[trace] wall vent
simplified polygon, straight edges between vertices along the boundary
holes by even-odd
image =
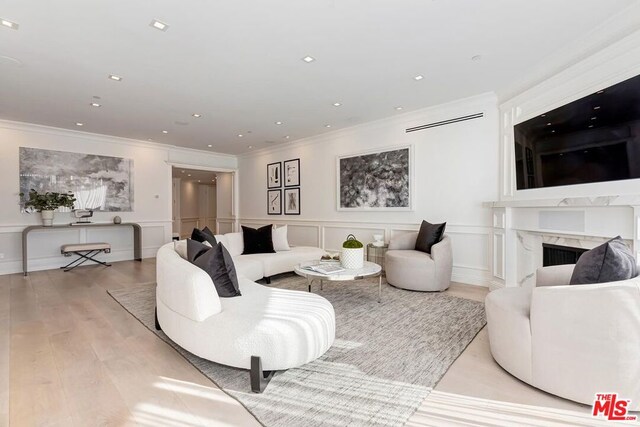
[[[484,113],[475,113],[475,114],[464,116],[459,117],[437,122],[427,124],[409,128],[406,129],[406,133],[408,133],[427,129],[451,124],[484,117]]]

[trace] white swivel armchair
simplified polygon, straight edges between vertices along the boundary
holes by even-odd
[[[586,285],[568,285],[575,265],[562,265],[538,269],[535,288],[509,287],[490,292],[485,301],[491,351],[494,358],[503,368],[521,380],[555,395],[588,405],[593,404],[595,393],[617,392],[621,398],[630,399],[635,407],[640,403],[640,277],[623,281]]]
[[[417,291],[443,291],[449,287],[452,273],[452,250],[450,236],[444,235],[441,241],[432,246],[430,254],[415,250],[415,246],[418,232],[402,233],[391,239],[385,257],[386,280],[389,284],[400,288]]]

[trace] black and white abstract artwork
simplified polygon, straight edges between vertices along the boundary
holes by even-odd
[[[300,188],[288,188],[284,190],[285,215],[300,215],[301,212],[300,207]]]
[[[133,177],[133,160],[124,158],[99,155],[20,147],[19,156],[20,192],[27,194],[31,188],[41,192],[73,192],[76,199],[74,209],[86,209],[115,212],[122,211],[133,211],[134,196]]]
[[[338,210],[412,210],[412,180],[411,147],[403,147],[390,150],[375,152],[370,152],[354,155],[338,157],[338,201]]]

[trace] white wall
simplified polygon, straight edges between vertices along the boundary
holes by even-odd
[[[217,215],[218,233],[226,233],[234,231],[236,228],[236,221],[235,212],[233,205],[236,201],[234,200],[235,184],[234,173],[216,173],[216,203]]]
[[[384,233],[387,241],[394,233],[417,229],[423,219],[433,222],[447,221],[447,232],[452,237],[454,249],[454,280],[467,283],[488,285],[490,265],[490,209],[483,207],[482,203],[497,198],[498,182],[498,118],[496,100],[493,95],[482,95],[435,107],[426,109],[296,142],[287,146],[244,155],[239,158],[240,190],[240,223],[255,226],[271,223],[290,223],[290,241],[294,244],[314,245],[337,251],[347,234],[352,233],[365,242],[373,241],[372,234]],[[410,144],[414,147],[415,167],[414,212],[339,212],[336,207],[336,156]],[[295,158],[301,158],[301,216],[271,216],[266,214],[266,164]],[[405,128],[448,119],[479,112],[486,114],[483,118],[406,134]]]
[[[131,140],[15,122],[0,121],[0,232],[0,275],[22,271],[21,242],[21,232],[27,226],[41,223],[39,214],[21,214],[19,206],[19,146],[132,158],[134,161],[134,212],[95,212],[93,222],[111,222],[115,215],[119,215],[124,222],[138,222],[143,228],[143,257],[154,257],[158,247],[171,239],[171,158],[176,163],[188,165],[192,162],[209,167],[236,168],[236,159],[230,156],[220,156],[205,152],[196,155],[195,150],[184,150],[174,147]],[[59,254],[60,244],[84,241],[106,241],[112,244],[113,252],[105,258],[112,260],[133,259],[133,247],[130,228],[73,229],[29,233],[29,270],[56,268],[70,261]],[[62,224],[74,222],[69,213],[57,213],[55,223]]]

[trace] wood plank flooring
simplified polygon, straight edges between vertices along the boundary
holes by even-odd
[[[32,273],[26,278],[21,275],[0,276],[0,426],[116,426],[124,425],[153,426],[259,426],[258,422],[236,401],[221,391],[170,347],[149,331],[117,304],[105,291],[155,281],[155,262],[151,259],[140,263],[132,261],[115,263],[109,268],[98,266],[81,267],[69,273],[53,270]],[[490,356],[486,330],[482,330],[435,388],[439,391],[516,403],[586,411],[585,407],[541,392],[515,379],[501,369]],[[455,284],[447,292],[453,295],[482,301],[488,290],[484,288]],[[408,424],[424,427],[424,413],[429,404],[428,399]]]

